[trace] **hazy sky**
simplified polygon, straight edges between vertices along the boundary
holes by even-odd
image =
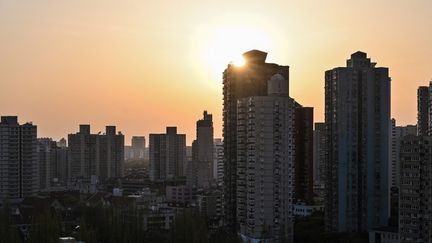
[[[216,137],[222,136],[222,72],[229,60],[235,61],[241,53],[253,48],[269,52],[268,61],[290,66],[290,95],[303,105],[315,107],[315,121],[323,121],[324,89],[324,71],[339,66],[344,66],[351,53],[360,50],[365,51],[380,66],[389,67],[392,80],[392,116],[396,118],[398,124],[414,124],[416,120],[416,90],[419,85],[427,85],[432,76],[432,0],[385,0],[349,1],[345,0],[309,1],[230,1],[226,0],[210,1],[187,0],[177,1],[83,1],[28,1],[0,0],[0,115],[18,115],[20,122],[33,121],[38,127],[38,136],[59,139],[77,131],[80,123],[92,124],[92,132],[104,131],[104,125],[115,125],[125,134],[127,145],[131,135],[147,135],[152,132],[163,132],[166,125],[177,125],[179,132],[187,133],[188,145],[195,137],[195,121],[202,117],[203,109],[213,113]]]

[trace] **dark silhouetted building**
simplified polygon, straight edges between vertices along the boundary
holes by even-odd
[[[124,136],[120,132],[116,134],[116,126],[106,126],[106,134],[90,134],[90,125],[80,125],[80,130],[77,134],[68,134],[69,154],[69,163],[68,176],[69,180],[75,180],[80,179],[89,182],[93,175],[101,181],[104,181],[111,178],[118,178],[122,176],[122,170],[124,159]]]
[[[429,126],[430,120],[429,122],[430,114],[430,87],[424,86],[420,86],[417,91],[417,135],[421,136],[425,136],[429,134]]]
[[[315,129],[313,133],[313,137],[314,141],[313,149],[314,153],[313,157],[314,165],[313,163],[314,177],[314,184],[321,186],[325,184],[325,147],[326,149],[325,142],[325,124],[321,122],[317,123],[315,123]]]
[[[189,172],[189,184],[196,187],[201,188],[209,188],[213,180],[213,126],[212,115],[207,113],[205,110],[203,114],[203,119],[198,120],[196,124],[196,133],[197,138],[193,141],[192,146],[192,160],[190,164]]]
[[[166,127],[166,134],[150,134],[149,137],[150,175],[150,180],[155,181],[160,181],[175,180],[185,176],[185,172],[186,152],[186,134],[177,134],[177,127]]]
[[[303,107],[296,102],[295,113],[295,127],[294,131],[295,139],[295,158],[294,197],[295,203],[304,202],[308,204],[312,204],[313,200],[313,125],[313,107]]]
[[[325,206],[326,211],[325,220],[326,230],[334,232],[364,232],[372,228],[386,226],[389,218],[389,174],[388,176],[390,125],[390,80],[388,68],[378,67],[368,58],[367,54],[360,51],[352,54],[345,67],[339,67],[325,72],[325,116],[327,153],[326,154],[326,189]]]
[[[2,116],[0,124],[0,204],[3,204],[5,199],[13,201],[22,198],[35,195],[39,192],[39,163],[37,151],[37,127],[31,123],[19,124],[16,116]]]

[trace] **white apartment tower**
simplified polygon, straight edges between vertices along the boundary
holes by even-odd
[[[239,99],[237,105],[237,196],[237,218],[240,234],[245,242],[291,242],[293,231],[292,201],[293,192],[294,160],[294,115],[295,101],[288,96],[288,80],[279,74],[275,74],[269,79],[267,87],[267,96],[252,96]]]

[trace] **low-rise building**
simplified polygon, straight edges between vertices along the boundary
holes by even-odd
[[[399,235],[397,227],[379,227],[381,228],[376,228],[369,231],[369,243],[399,243]]]

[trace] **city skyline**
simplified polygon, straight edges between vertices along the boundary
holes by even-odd
[[[400,124],[416,124],[416,87],[431,81],[430,63],[432,36],[432,22],[426,11],[432,8],[432,3],[427,1],[406,2],[402,1],[389,1],[353,3],[344,3],[345,11],[332,12],[332,17],[327,13],[344,2],[335,0],[328,3],[284,3],[277,1],[266,3],[267,11],[262,11],[263,4],[235,2],[226,7],[226,2],[212,3],[186,2],[179,5],[173,3],[167,8],[165,4],[129,1],[125,3],[99,2],[50,3],[46,2],[24,3],[5,1],[0,4],[0,36],[2,40],[0,66],[0,109],[2,115],[17,115],[22,123],[30,121],[38,125],[38,132],[41,137],[53,137],[56,141],[75,131],[80,124],[91,124],[95,132],[102,131],[106,124],[115,125],[124,133],[126,142],[133,136],[162,132],[166,126],[178,126],[179,132],[187,134],[187,144],[190,145],[195,135],[195,120],[205,109],[214,115],[215,137],[222,137],[222,72],[228,63],[247,50],[258,49],[269,53],[268,61],[290,66],[290,94],[303,105],[313,107],[316,121],[324,121],[324,71],[335,66],[343,66],[347,53],[353,53],[359,50],[368,53],[382,65],[390,68],[392,80],[392,104],[391,115]],[[361,18],[351,16],[354,11],[364,13]],[[223,38],[229,34],[234,38]]]

